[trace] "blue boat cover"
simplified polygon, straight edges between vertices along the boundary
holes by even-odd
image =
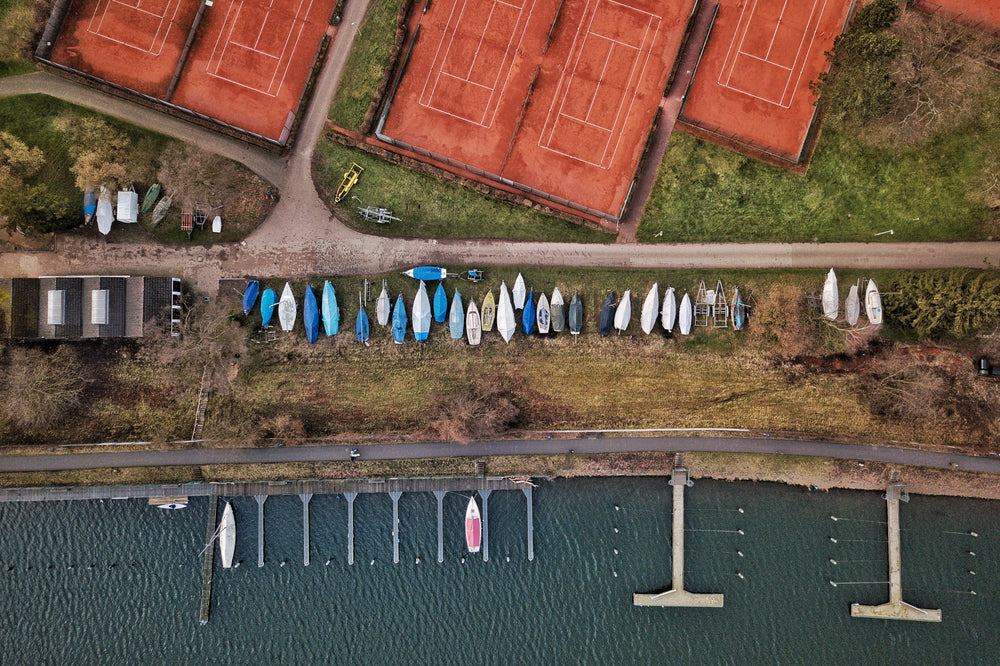
[[[305,292],[304,303],[303,321],[307,338],[310,343],[315,343],[318,337],[319,319],[318,307],[316,298],[311,286],[307,285]]]
[[[581,334],[583,323],[583,314],[582,303],[577,293],[575,292],[570,304],[568,314],[568,326],[572,334]]]
[[[88,189],[84,195],[83,211],[85,215],[93,215],[96,210],[96,196],[94,190]]]
[[[243,311],[245,315],[248,314],[256,302],[259,291],[259,282],[256,280],[249,280],[243,294]]]
[[[322,316],[324,324],[324,328],[327,336],[337,335],[339,328],[339,311],[334,288],[329,281],[325,281],[322,298]]]
[[[605,336],[609,335],[613,324],[615,312],[615,295],[612,291],[608,296],[603,305],[600,313],[599,320],[598,331],[600,335]]]
[[[410,269],[403,274],[419,280],[429,281],[445,279],[446,273],[445,268],[430,266],[421,266]]]
[[[366,312],[363,307],[359,312],[356,323],[356,329],[357,341],[367,343],[369,336],[369,320]]]
[[[408,323],[402,294],[399,294],[397,298],[393,312],[392,323],[392,333],[394,341],[398,344],[403,344]]]
[[[460,340],[464,334],[464,329],[465,313],[460,292],[456,289],[452,302],[449,323],[451,337],[455,340]]]
[[[535,305],[533,295],[533,290],[531,290],[526,298],[522,315],[522,329],[527,336],[531,336],[534,331],[536,319]]]
[[[434,320],[439,323],[443,323],[447,316],[447,300],[446,293],[443,287],[443,283],[439,282],[439,285],[435,293],[433,304],[433,312]]]
[[[269,327],[271,319],[276,306],[278,299],[275,291],[271,289],[266,289],[261,297],[261,305],[262,327]]]

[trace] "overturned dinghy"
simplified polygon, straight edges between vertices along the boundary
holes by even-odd
[[[565,328],[566,319],[565,318],[565,306],[563,297],[558,287],[554,289],[550,304],[550,312],[551,330],[555,333],[562,332]]]
[[[496,317],[496,328],[501,335],[505,342],[509,343],[516,329],[516,324],[514,311],[506,284],[502,281],[500,293],[500,300],[497,308]]]
[[[614,292],[610,292],[607,297],[603,305],[599,316],[598,329],[599,334],[605,336],[609,335],[614,322],[616,309]]]
[[[658,287],[658,283],[654,283],[647,295],[642,308],[640,319],[641,328],[645,334],[649,335],[655,326],[658,317],[660,313],[659,311],[660,305]]]
[[[664,296],[662,308],[661,324],[665,331],[671,333],[676,322],[677,308],[677,304],[674,287],[668,287]]]
[[[630,323],[631,315],[631,293],[628,288],[624,293],[622,298],[615,312],[615,316],[614,327],[620,334],[627,329]]]
[[[431,308],[426,289],[425,283],[421,280],[417,295],[415,297],[412,312],[413,322],[412,324],[416,341],[425,341],[428,339],[431,317]]]

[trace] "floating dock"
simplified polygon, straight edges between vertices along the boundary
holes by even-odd
[[[699,594],[684,590],[684,487],[692,483],[689,479],[688,471],[683,468],[674,468],[670,482],[673,487],[672,557],[672,589],[664,592],[652,594],[633,594],[633,602],[635,606],[706,607],[723,607],[724,598],[723,594]]]
[[[210,613],[214,565],[215,540],[218,500],[214,499],[209,502],[208,508],[206,544],[203,561],[202,582],[200,605],[200,625],[208,624]]]
[[[855,603],[851,604],[851,616],[856,617],[931,622],[942,622],[942,611],[938,609],[922,609],[902,601],[901,570],[901,545],[899,521],[899,501],[909,501],[905,484],[894,483],[889,485],[884,498],[887,502],[888,530],[889,592],[889,601],[884,604],[872,606]]]

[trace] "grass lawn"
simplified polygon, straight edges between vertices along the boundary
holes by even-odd
[[[350,56],[346,65],[328,116],[329,120],[342,127],[354,130],[359,129],[380,81],[388,64],[396,30],[396,17],[404,0],[374,0],[365,19],[358,30]],[[354,26],[344,23],[338,30],[355,30]]]
[[[680,133],[673,135],[639,228],[638,237],[643,242],[714,241],[765,241],[798,242],[871,241],[874,233],[892,229],[895,235],[880,237],[886,240],[911,241],[983,240],[998,232],[989,221],[989,211],[976,191],[981,189],[981,174],[988,155],[1000,142],[1000,111],[918,146],[871,147],[830,127],[824,128],[807,175],[798,176]]]
[[[527,207],[505,203],[456,183],[442,181],[429,175],[388,162],[368,153],[325,139],[319,142],[314,158],[313,177],[325,200],[331,203],[346,170],[354,161],[365,169],[348,198],[335,207],[338,216],[354,228],[365,233],[401,237],[459,238],[497,238],[518,240],[585,242],[614,242],[615,235],[545,215]],[[360,205],[354,197],[369,205],[388,208],[403,221],[385,225],[364,221],[355,211]]]
[[[0,0],[0,78],[31,72],[36,69],[31,59],[30,49],[35,45],[31,43],[37,29],[42,26],[35,24],[35,3],[31,0]],[[47,10],[42,22],[49,16]]]

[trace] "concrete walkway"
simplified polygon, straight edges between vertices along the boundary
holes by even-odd
[[[979,472],[1000,473],[1000,457],[982,457],[934,452],[877,445],[863,445],[816,441],[783,440],[770,438],[619,437],[584,439],[512,440],[470,442],[466,444],[453,442],[382,444],[358,447],[362,460],[390,460],[523,455],[582,454],[634,452],[713,452],[794,455],[877,462]],[[0,456],[0,473],[179,465],[244,464],[339,461],[349,460],[350,446],[338,445],[288,447],[187,449],[16,456]]]

